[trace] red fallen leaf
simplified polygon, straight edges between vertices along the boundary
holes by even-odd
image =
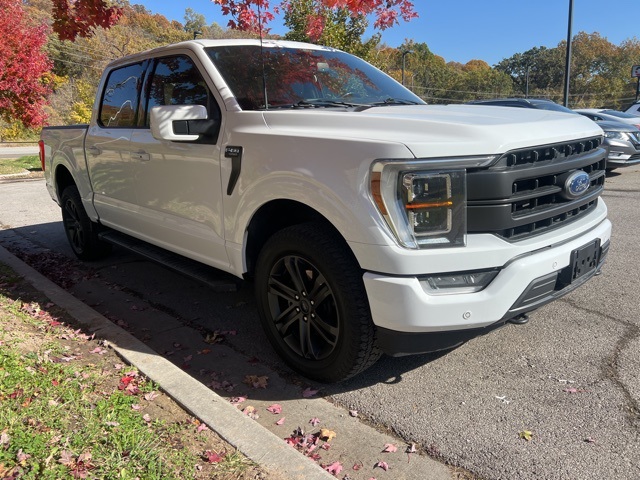
[[[375,469],[377,467],[383,469],[384,471],[388,471],[389,467],[388,463],[383,461],[378,461],[374,466]]]
[[[313,453],[306,456],[309,456],[307,457],[315,461],[317,461],[321,459],[321,457],[319,453]]]
[[[337,475],[343,470],[343,466],[338,462],[337,461],[332,464],[323,466],[324,470],[328,472],[333,475]]]
[[[285,422],[285,417],[282,417],[281,419],[275,422],[276,423],[274,424],[279,426],[284,424]]]
[[[360,462],[355,463],[352,468],[354,471],[358,471],[363,467],[363,463],[359,461]]]
[[[59,385],[59,381],[54,379],[54,380],[51,381],[51,382],[53,386],[57,386]]]
[[[128,375],[124,375],[120,380],[120,383],[126,386],[132,381],[134,380],[134,377]]]
[[[302,396],[305,398],[309,398],[312,397],[317,394],[319,390],[315,389],[312,389],[308,387],[302,392]]]
[[[324,450],[329,450],[331,448],[331,444],[327,443],[325,443],[319,448],[322,448]]]
[[[240,396],[238,397],[233,397],[230,401],[232,405],[236,405],[236,406],[243,402],[247,400],[247,397]]]
[[[392,453],[397,451],[397,447],[395,445],[391,444],[385,444],[383,451],[383,452],[388,453]]]
[[[202,423],[197,427],[197,431],[198,433],[206,430],[209,430],[208,426],[204,423]]]
[[[268,411],[274,414],[280,414],[282,411],[282,407],[278,404],[274,404],[268,407],[267,406],[267,411]]]
[[[225,452],[221,455],[217,453],[210,450],[206,450],[204,454],[206,460],[210,463],[217,463],[221,462],[224,458],[226,454]]]
[[[286,443],[294,447],[300,443],[300,439],[294,436],[291,436],[284,439]]]
[[[53,321],[53,320],[49,322],[49,325],[53,327],[59,326],[62,325],[62,322],[57,321]]]

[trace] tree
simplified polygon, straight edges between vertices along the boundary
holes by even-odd
[[[29,127],[42,125],[46,118],[43,108],[47,96],[51,90],[47,75],[51,68],[51,63],[43,51],[48,28],[45,24],[31,25],[25,16],[21,0],[0,0],[0,8],[2,12],[0,19],[0,36],[3,40],[0,44],[0,118],[9,122],[17,120]]]
[[[114,6],[110,7],[102,0],[53,0],[53,30],[63,40],[69,40],[74,41],[78,36],[83,37],[89,36],[94,27],[108,28],[117,22],[122,13],[122,9]]]
[[[187,32],[191,33],[193,35],[196,31],[201,33],[206,25],[206,19],[204,15],[197,13],[191,8],[186,8],[184,18],[185,22],[184,29]]]
[[[334,10],[343,9],[354,16],[371,14],[375,16],[374,27],[381,30],[391,27],[399,23],[399,18],[405,21],[409,21],[418,16],[411,1],[406,0],[311,0],[313,13],[308,23],[313,25],[315,31],[314,35],[318,36],[324,27],[322,20],[327,9]],[[211,0],[216,4],[220,5],[223,14],[232,16],[228,24],[230,28],[252,31],[264,31],[264,25],[274,18],[270,7],[269,0]],[[286,10],[295,8],[296,1],[283,0],[273,11]]]
[[[361,38],[368,25],[365,15],[352,15],[344,8],[331,9],[327,8],[322,11],[322,17],[318,17],[315,11],[315,0],[300,0],[290,4],[285,12],[284,23],[291,30],[283,37],[288,40],[316,43],[340,49],[366,59],[370,57],[379,42],[379,34],[364,42]]]

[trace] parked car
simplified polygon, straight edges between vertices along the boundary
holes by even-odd
[[[640,131],[633,126],[619,122],[599,121],[598,124],[605,132],[605,143],[608,147],[609,151],[607,159],[607,170],[634,165],[640,163]]]
[[[635,115],[640,116],[640,101],[636,101],[636,102],[626,109],[625,112],[631,114]]]
[[[564,112],[574,114],[579,113],[595,121],[603,130],[605,134],[604,144],[608,147],[609,153],[607,159],[607,171],[617,168],[635,164],[640,162],[640,131],[633,125],[618,121],[604,120],[605,114],[582,113],[582,110],[571,110],[550,100],[540,99],[508,98],[496,99],[480,100],[468,103],[478,104],[541,109]],[[636,117],[639,121],[640,117]]]
[[[574,111],[595,121],[611,121],[624,123],[635,127],[640,130],[640,116],[634,115],[629,113],[608,109],[577,109]]]

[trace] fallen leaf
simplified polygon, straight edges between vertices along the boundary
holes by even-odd
[[[225,452],[221,455],[216,452],[210,451],[212,450],[206,450],[204,454],[205,459],[210,463],[217,463],[221,462],[224,458],[226,454]]]
[[[522,430],[524,431],[519,432],[519,438],[529,441],[531,440],[533,436],[533,432],[526,430]]]
[[[148,401],[152,401],[159,397],[160,396],[159,393],[153,391],[144,395],[144,399]]]
[[[148,423],[150,423],[152,420],[150,415],[149,414],[145,414],[144,416],[143,414],[143,420]]]
[[[317,394],[319,390],[313,389],[312,389],[308,387],[302,393],[302,395],[304,398],[308,398],[312,397]]]
[[[313,427],[317,426],[320,422],[319,418],[315,417],[314,417],[308,421]]]
[[[411,444],[407,446],[406,453],[416,453],[416,445],[415,443],[411,443]]]
[[[388,453],[392,453],[397,451],[397,447],[395,445],[391,444],[385,444],[383,451],[383,452]]]
[[[349,415],[352,417],[358,417],[358,411],[356,410],[349,410]]]
[[[337,475],[343,470],[343,466],[338,462],[337,461],[332,464],[323,466],[324,470],[328,472],[333,475]]]
[[[387,462],[382,461],[378,461],[374,466],[375,469],[377,467],[383,469],[384,471],[388,471],[389,470],[389,466]]]
[[[259,415],[257,414],[257,410],[255,407],[251,406],[246,406],[242,411],[244,414],[255,420],[259,418]]]
[[[268,384],[268,376],[246,375],[243,381],[243,383],[251,386],[256,389],[261,388],[266,389]]]
[[[202,423],[197,427],[197,431],[198,433],[204,431],[209,430],[208,426],[204,423]]]
[[[328,429],[322,428],[321,427],[320,435],[319,435],[321,439],[326,441],[329,442],[334,438],[336,437],[336,433],[333,431]]]
[[[360,462],[355,463],[352,468],[354,471],[358,471],[363,467],[363,463],[359,461]]]
[[[284,424],[285,422],[285,417],[282,417],[282,418],[274,423],[277,425],[279,425],[279,426]]]
[[[268,411],[274,414],[280,414],[282,411],[282,407],[278,404],[274,404],[268,407],[267,406],[267,411]]]
[[[580,393],[584,392],[584,390],[571,387],[572,388],[565,388],[563,391],[570,394]]]

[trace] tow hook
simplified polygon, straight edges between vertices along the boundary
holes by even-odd
[[[527,314],[521,314],[517,316],[508,320],[508,324],[509,323],[517,325],[523,325],[529,322],[529,318]]]

